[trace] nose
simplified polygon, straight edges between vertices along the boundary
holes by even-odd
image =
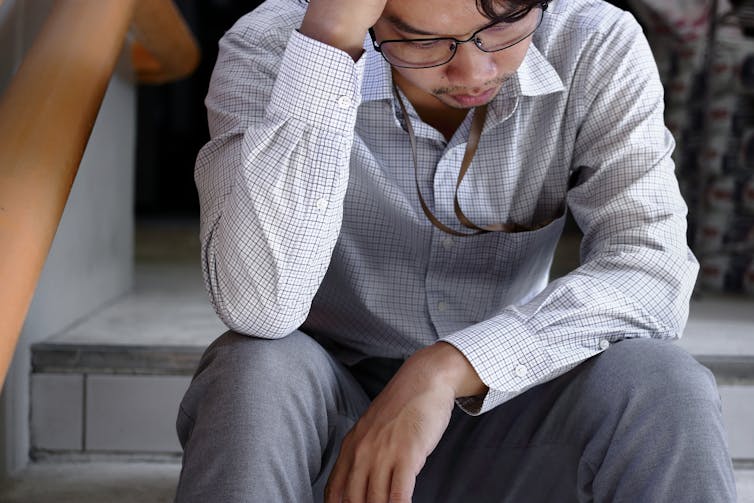
[[[457,47],[456,54],[447,66],[446,74],[451,84],[465,87],[471,89],[480,87],[496,77],[497,67],[493,53],[487,53],[482,51],[471,41],[461,44]]]

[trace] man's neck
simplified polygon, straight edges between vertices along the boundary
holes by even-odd
[[[460,127],[469,110],[460,110],[447,107],[443,110],[432,108],[425,108],[414,104],[415,109],[422,120],[442,133],[446,140],[450,140],[455,132]]]
[[[432,95],[422,91],[404,80],[397,72],[393,71],[393,78],[395,83],[411,103],[417,113],[422,120],[442,133],[446,140],[450,139],[466,117],[468,109],[456,109],[448,106]]]

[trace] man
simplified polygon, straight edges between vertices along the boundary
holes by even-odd
[[[663,91],[647,44],[634,18],[599,0],[310,0],[269,0],[225,34],[207,101],[212,139],[199,155],[195,174],[202,204],[202,259],[207,288],[219,316],[232,329],[209,347],[181,406],[177,426],[185,453],[177,501],[360,502],[735,501],[735,490],[713,377],[690,357],[664,340],[681,336],[698,265],[685,244],[685,207],[673,175],[672,139],[663,125]],[[549,268],[568,208],[584,233],[581,267],[549,284]]]

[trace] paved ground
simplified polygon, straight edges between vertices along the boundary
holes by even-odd
[[[4,503],[169,503],[173,501],[175,486],[180,469],[179,464],[169,463],[151,463],[98,462],[94,463],[43,463],[30,465],[19,477],[0,485],[0,501]]]
[[[5,503],[172,503],[175,485],[179,472],[178,464],[155,463],[97,462],[99,463],[44,463],[32,465],[23,473],[22,477],[0,486],[0,501]],[[738,470],[737,477],[739,492],[739,503],[754,503],[754,470]]]

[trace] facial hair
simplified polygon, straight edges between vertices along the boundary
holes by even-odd
[[[436,96],[462,94],[468,94],[468,88],[460,86],[456,86],[454,87],[442,87],[433,89],[430,93]],[[509,73],[497,77],[494,79],[485,83],[481,87],[484,89],[488,89],[491,87],[496,87],[500,86],[502,90],[502,86],[514,73]]]

